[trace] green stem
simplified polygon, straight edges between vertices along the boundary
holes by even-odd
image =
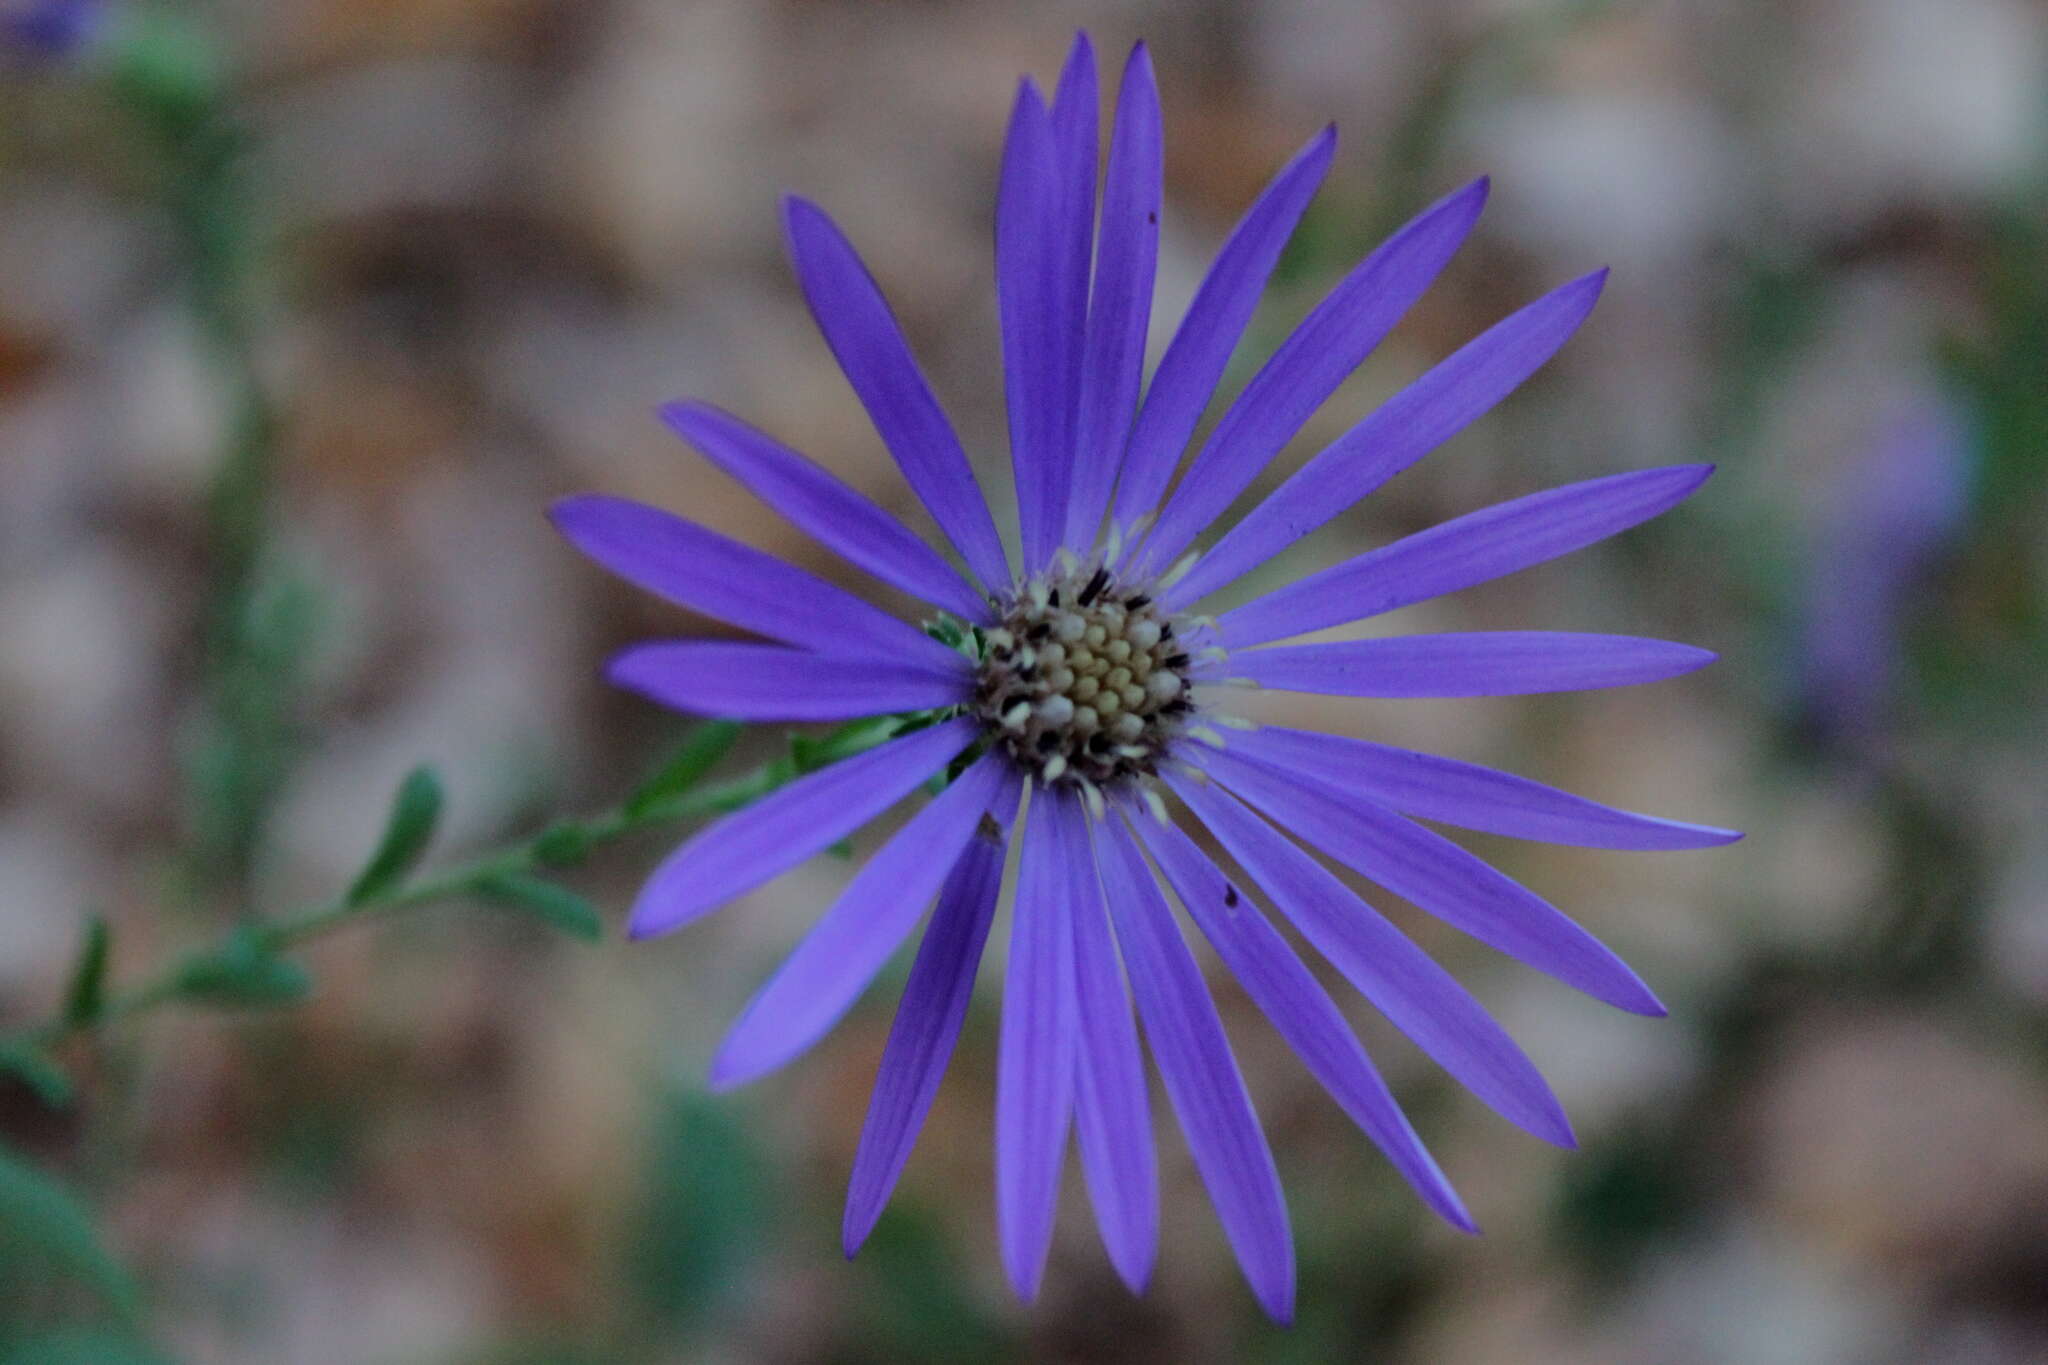
[[[787,760],[777,760],[741,777],[642,808],[627,802],[588,819],[555,826],[545,835],[523,841],[430,876],[397,885],[353,903],[339,898],[283,912],[243,932],[264,952],[287,952],[354,922],[469,896],[505,875],[546,869],[553,865],[543,853],[542,837],[559,841],[566,832],[588,851],[644,830],[690,817],[727,812],[747,805],[788,780]],[[111,995],[89,1019],[57,1016],[0,1037],[0,1054],[19,1047],[39,1052],[66,1039],[188,997],[186,971],[191,963],[218,957],[234,940],[232,931],[213,945],[173,959],[140,983]]]

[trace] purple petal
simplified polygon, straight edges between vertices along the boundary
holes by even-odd
[[[1478,765],[1345,737],[1273,727],[1233,736],[1232,751],[1311,778],[1407,814],[1479,831],[1560,844],[1624,850],[1694,849],[1727,844],[1742,837],[1739,832],[1633,813],[1603,805],[1539,783]]]
[[[905,478],[984,587],[1001,588],[1010,582],[1009,568],[996,527],[959,440],[920,370],[883,295],[850,243],[820,208],[793,195],[784,200],[785,233],[793,263],[816,323]]]
[[[1100,866],[1108,904],[1150,1046],[1195,1163],[1250,1287],[1267,1313],[1284,1324],[1293,1316],[1295,1266],[1287,1213],[1275,1165],[1202,976],[1149,869],[1121,821],[1101,824]]]
[[[1068,314],[1074,269],[1086,263],[1070,259],[1059,151],[1049,115],[1034,85],[1025,80],[1019,90],[1005,147],[997,207],[996,264],[1007,407],[1026,575],[1049,565],[1063,531],[1067,484],[1071,466],[1079,339]]]
[[[994,838],[977,837],[970,840],[946,881],[914,962],[882,1058],[851,1174],[842,1232],[843,1250],[851,1258],[872,1230],[906,1164],[958,1038],[971,997],[976,971],[995,911],[1002,874],[1004,849]]]
[[[1046,809],[1060,797],[1040,788],[1024,826],[998,1056],[996,1115],[997,1223],[1005,1269],[1017,1294],[1028,1303],[1036,1296],[1049,1248],[1073,1099],[1076,1003],[1073,988],[1073,934],[1068,916],[1082,878],[1090,874],[1086,849],[1069,846],[1065,823]]]
[[[1465,1231],[1477,1231],[1467,1211],[1391,1095],[1340,1012],[1310,972],[1258,910],[1178,828],[1140,820],[1140,832],[1186,909],[1249,995],[1322,1084],[1432,1209]],[[1179,792],[1189,784],[1170,777],[1167,783]]]
[[[1271,270],[1331,163],[1336,133],[1330,126],[1314,137],[1276,177],[1235,228],[1212,265],[1153,377],[1128,447],[1114,502],[1114,520],[1126,528],[1155,511],[1265,286]]]
[[[1143,1293],[1155,1260],[1159,1228],[1159,1192],[1145,1073],[1132,1013],[1096,870],[1091,864],[1082,880],[1082,894],[1072,906],[1079,1048],[1075,1085],[1076,1128],[1084,1171],[1105,1247],[1119,1275],[1134,1293]],[[1064,838],[1093,864],[1100,855],[1089,851],[1088,823],[1077,802],[1067,801],[1059,805],[1058,817],[1069,825]]]
[[[642,890],[631,913],[628,935],[637,939],[667,932],[764,883],[867,823],[942,767],[977,737],[979,722],[962,718],[906,735],[794,781],[755,803],[709,824],[663,861]]]
[[[1639,978],[1605,946],[1547,902],[1459,846],[1359,796],[1344,793],[1299,772],[1277,769],[1225,749],[1191,755],[1218,779],[1280,825],[1367,878],[1475,938],[1598,999],[1634,1013],[1662,1016],[1665,1010]]]
[[[1093,544],[1121,464],[1140,388],[1155,277],[1163,180],[1163,139],[1158,93],[1148,52],[1142,41],[1133,48],[1123,74],[1105,184],[1093,299],[1088,318],[1081,381],[1075,460],[1066,523],[1065,542],[1077,548]]]
[[[692,714],[748,721],[812,721],[839,720],[956,705],[972,700],[973,666],[956,652],[959,667],[941,670],[921,661],[897,662],[878,659],[837,658],[774,645],[696,641],[674,641],[636,645],[615,656],[606,670],[610,681],[668,707]]]
[[[1007,760],[991,755],[981,758],[905,825],[866,865],[778,971],[756,995],[725,1037],[709,1071],[712,1088],[725,1089],[746,1083],[796,1057],[836,1024],[912,929],[990,807],[1001,807],[1005,791],[1014,802],[1017,787]]]
[[[1485,202],[1488,184],[1483,177],[1424,211],[1373,252],[1308,315],[1247,386],[1190,465],[1142,551],[1145,563],[1162,570],[1248,486],[1337,387],[1358,367],[1435,279],[1467,237]]]
[[[1183,606],[1236,579],[1359,501],[1501,401],[1563,345],[1590,312],[1606,279],[1603,270],[1564,286],[1500,322],[1408,386],[1314,458],[1228,532],[1166,596],[1170,605]]]
[[[1096,59],[1092,43],[1085,31],[1077,34],[1055,91],[1050,116],[1059,194],[1056,216],[1060,230],[1060,255],[1057,272],[1060,295],[1059,323],[1066,337],[1069,362],[1074,368],[1065,396],[1070,424],[1077,421],[1082,347],[1089,310],[1089,287],[1094,248],[1100,141],[1100,92]],[[1071,477],[1073,426],[1068,426],[1066,457],[1070,467],[1063,472],[1063,483]],[[1059,536],[1061,523],[1055,517],[1054,535]]]
[[[1559,1103],[1531,1061],[1452,976],[1321,865],[1215,785],[1185,784],[1176,788],[1233,859],[1261,884],[1274,904],[1327,959],[1398,1028],[1486,1104],[1535,1136],[1564,1147],[1574,1145],[1569,1124]]]
[[[1613,687],[1659,681],[1694,671],[1715,659],[1713,652],[1682,644],[1636,637],[1565,632],[1503,631],[1415,635],[1235,652],[1213,671],[1218,675],[1249,680],[1268,688],[1323,694],[1393,698],[1445,698],[1533,694]]]
[[[880,507],[818,465],[729,414],[702,402],[677,402],[662,407],[663,419],[718,467],[743,484],[794,525],[848,561],[921,600],[983,625],[994,623],[988,602],[934,550]]]
[[[549,511],[558,531],[582,553],[613,573],[642,588],[711,617],[790,644],[858,657],[930,661],[934,667],[947,667],[942,657],[954,653],[916,628],[792,565],[653,507],[616,497],[588,495],[560,499]]]
[[[1223,615],[1218,626],[1226,647],[1241,648],[1350,622],[1476,585],[1567,554],[1639,524],[1669,509],[1703,484],[1714,466],[1699,464],[1630,473],[1591,480],[1501,503],[1432,527],[1305,578]]]

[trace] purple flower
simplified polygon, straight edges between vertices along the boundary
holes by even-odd
[[[1867,742],[1881,730],[1893,688],[1903,619],[1913,594],[1964,527],[1971,461],[1971,435],[1963,415],[1936,395],[1924,394],[1899,404],[1886,420],[1877,441],[1847,472],[1832,501],[1832,513],[1820,530],[1803,606],[1801,681],[1808,716],[1820,734],[1836,741]]]
[[[1228,713],[1233,685],[1386,698],[1519,694],[1645,682],[1690,672],[1712,656],[1681,644],[1599,635],[1504,631],[1267,647],[1539,564],[1648,519],[1688,496],[1710,471],[1695,465],[1602,478],[1487,508],[1361,555],[1212,618],[1202,601],[1331,519],[1489,409],[1560,347],[1594,305],[1603,274],[1581,278],[1502,320],[1333,443],[1203,551],[1190,549],[1425,290],[1473,226],[1487,189],[1482,180],[1431,206],[1353,270],[1258,372],[1175,482],[1173,476],[1284,245],[1332,159],[1333,132],[1314,136],[1232,231],[1139,402],[1163,182],[1159,98],[1142,44],[1125,66],[1098,207],[1096,66],[1084,34],[1050,104],[1025,80],[1009,128],[997,203],[996,270],[1022,559],[1008,551],[963,451],[873,279],[830,218],[801,198],[785,203],[787,243],[816,321],[905,476],[958,553],[963,570],[825,469],[712,406],[680,402],[663,415],[707,457],[824,545],[939,613],[921,630],[780,561],[646,505],[588,495],[557,504],[555,523],[583,553],[635,584],[777,643],[661,642],[626,650],[609,671],[616,683],[683,711],[764,722],[904,715],[898,736],[704,828],[656,870],[632,911],[635,937],[682,927],[849,834],[943,772],[954,778],[878,851],[730,1030],[712,1067],[716,1086],[742,1084],[791,1060],[833,1027],[935,901],[884,1056],[851,1179],[843,1243],[859,1248],[903,1168],[957,1038],[998,897],[1007,840],[1020,844],[998,1063],[995,1163],[1002,1256],[1019,1295],[1037,1292],[1071,1124],[1109,1258],[1136,1290],[1154,1261],[1159,1201],[1136,1013],[1223,1227],[1260,1302],[1278,1320],[1292,1316],[1294,1253],[1274,1163],[1165,887],[1335,1099],[1439,1215],[1469,1230],[1470,1218],[1328,995],[1267,916],[1276,910],[1388,1017],[1485,1102],[1544,1140],[1573,1142],[1561,1107],[1527,1058],[1465,990],[1283,830],[1476,937],[1598,998],[1643,1015],[1663,1008],[1625,964],[1545,901],[1409,817],[1551,842],[1629,849],[1692,848],[1729,842],[1735,833],[1623,812],[1475,765],[1346,738],[1247,724]],[[1228,875],[1170,818],[1180,802],[1244,871]]]
[[[75,54],[92,38],[102,19],[100,0],[0,0],[0,51],[23,59],[37,61],[61,60]]]

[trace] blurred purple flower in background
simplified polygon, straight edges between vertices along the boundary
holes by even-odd
[[[1232,403],[1176,484],[1175,473],[1279,255],[1333,158],[1334,133],[1322,131],[1277,176],[1225,243],[1139,402],[1163,193],[1159,100],[1142,44],[1125,67],[1097,213],[1097,72],[1086,36],[1078,40],[1050,105],[1024,81],[1009,126],[997,206],[995,259],[1022,562],[1010,556],[965,455],[871,275],[833,223],[808,201],[786,201],[787,243],[816,321],[903,473],[965,563],[963,572],[865,497],[804,457],[710,406],[680,402],[664,416],[709,458],[826,547],[941,613],[919,630],[791,566],[654,508],[598,495],[558,503],[556,525],[584,554],[638,586],[779,643],[660,642],[629,649],[610,665],[615,682],[685,712],[764,722],[902,716],[886,743],[799,780],[695,835],[653,874],[632,912],[635,937],[678,929],[834,844],[940,774],[952,779],[865,867],[735,1024],[712,1067],[721,1088],[756,1078],[800,1054],[840,1019],[937,898],[884,1057],[851,1180],[843,1237],[849,1255],[866,1239],[906,1161],[955,1044],[999,897],[1006,840],[1020,841],[998,1067],[996,1167],[1000,1237],[1011,1283],[1030,1299],[1044,1270],[1070,1123],[1109,1257],[1134,1290],[1148,1280],[1160,1218],[1147,1092],[1132,1001],[1221,1222],[1260,1303],[1279,1320],[1293,1313],[1294,1251],[1274,1164],[1211,1002],[1157,874],[1296,1052],[1434,1210],[1461,1229],[1474,1225],[1333,1002],[1252,897],[1253,887],[1386,1016],[1481,1099],[1539,1138],[1570,1146],[1568,1121],[1532,1064],[1465,989],[1282,830],[1486,943],[1625,1011],[1662,1014],[1655,996],[1620,960],[1558,910],[1409,815],[1514,837],[1624,850],[1702,848],[1736,833],[1623,812],[1487,768],[1351,739],[1248,724],[1225,709],[1234,685],[1366,697],[1474,697],[1618,686],[1688,673],[1712,658],[1703,650],[1631,637],[1515,631],[1266,646],[1480,583],[1570,552],[1658,515],[1701,486],[1710,468],[1686,465],[1597,479],[1496,505],[1386,545],[1211,618],[1200,603],[1329,521],[1488,410],[1549,358],[1593,308],[1605,272],[1579,279],[1516,312],[1431,370],[1322,451],[1205,551],[1191,548],[1430,285],[1470,231],[1487,194],[1484,180],[1449,195],[1387,240],[1312,311]],[[1174,795],[1247,874],[1236,881],[1169,818]]]
[[[1818,531],[1804,603],[1801,687],[1809,719],[1823,737],[1842,742],[1866,741],[1881,729],[1892,695],[1901,646],[1902,624],[1911,595],[1964,527],[1971,465],[1971,435],[1963,415],[1943,399],[1927,394],[1897,406],[1885,419],[1868,449],[1848,467],[1830,503],[1831,515]]]
[[[102,0],[0,0],[0,52],[21,61],[57,61],[75,55],[92,39],[104,18]]]

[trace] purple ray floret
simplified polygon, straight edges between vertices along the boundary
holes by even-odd
[[[925,608],[911,622],[798,568],[656,508],[600,495],[563,500],[553,518],[570,543],[622,579],[761,639],[657,641],[629,647],[610,663],[612,681],[675,711],[762,723],[876,720],[877,746],[801,777],[698,831],[653,872],[631,913],[633,937],[670,932],[763,885],[925,789],[905,823],[878,846],[733,1025],[710,1068],[715,1087],[737,1086],[796,1059],[844,1017],[928,916],[882,1058],[847,1194],[842,1237],[849,1256],[868,1239],[905,1168],[959,1037],[999,901],[1013,903],[995,1068],[994,1177],[1000,1260],[1018,1296],[1034,1299],[1045,1275],[1069,1147],[1075,1147],[1108,1261],[1134,1292],[1144,1292],[1160,1246],[1161,1194],[1145,1060],[1150,1055],[1221,1227],[1261,1308],[1283,1323],[1294,1314],[1294,1251],[1274,1160],[1173,901],[1323,1087],[1431,1211],[1467,1232],[1474,1220],[1329,994],[1271,917],[1283,918],[1335,972],[1481,1102],[1545,1142],[1572,1145],[1570,1121],[1533,1062],[1472,994],[1331,869],[1336,863],[1533,969],[1628,1012],[1664,1011],[1643,979],[1559,908],[1420,821],[1607,850],[1697,850],[1738,839],[1734,831],[1633,813],[1475,764],[1337,735],[1259,725],[1231,713],[1232,685],[1379,698],[1465,698],[1613,687],[1679,678],[1714,656],[1657,639],[1528,629],[1278,643],[1518,574],[1642,524],[1691,496],[1712,471],[1701,465],[1625,472],[1514,498],[1383,544],[1212,617],[1195,613],[1203,598],[1257,570],[1494,408],[1585,323],[1607,279],[1597,270],[1513,311],[1350,427],[1231,526],[1214,526],[1426,292],[1477,226],[1488,182],[1455,188],[1384,242],[1312,308],[1190,450],[1273,270],[1336,155],[1333,129],[1310,137],[1223,241],[1147,385],[1143,371],[1166,194],[1159,96],[1143,45],[1123,64],[1105,137],[1096,51],[1083,34],[1047,98],[1030,79],[1019,84],[997,179],[993,265],[1017,524],[1002,530],[880,287],[823,209],[791,196],[783,220],[798,282],[832,354],[940,538],[936,542],[814,460],[706,402],[680,401],[661,410],[673,430],[807,537]]]

